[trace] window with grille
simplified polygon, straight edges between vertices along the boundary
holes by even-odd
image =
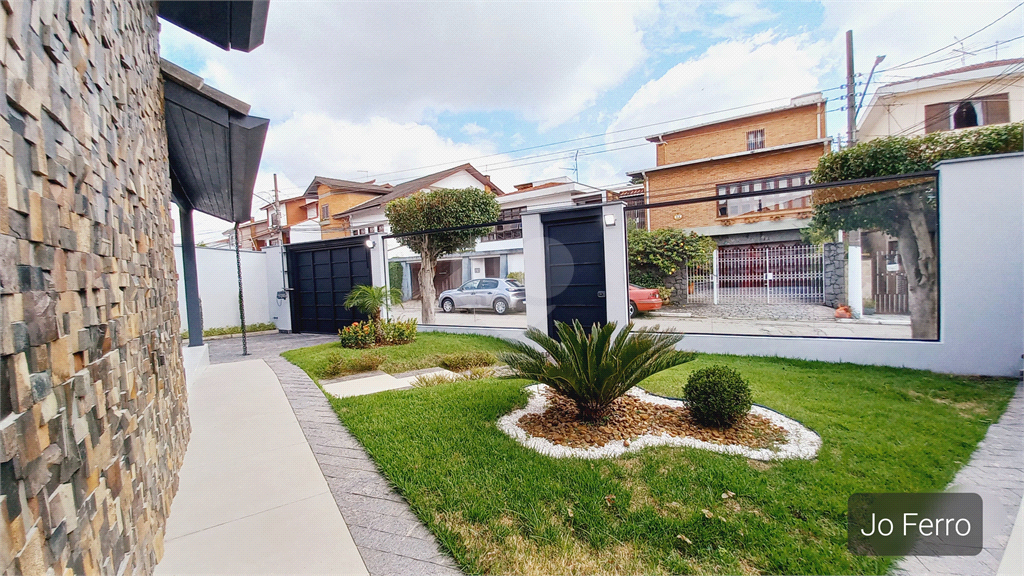
[[[765,147],[765,133],[764,129],[757,129],[759,130],[747,131],[747,151],[761,149]]]
[[[1010,121],[1008,92],[994,95],[973,98],[969,100],[925,105],[925,132],[929,133],[978,126],[1006,123]]]
[[[321,220],[329,220],[330,217],[329,212],[329,206],[326,205],[321,207]]]
[[[732,199],[720,199],[717,204],[719,218],[736,217],[756,213],[804,209],[811,207],[811,192],[807,190],[794,192]],[[776,190],[810,184],[810,171],[768,178],[717,185],[717,196],[726,196],[754,192]]]
[[[505,240],[522,238],[522,227],[521,222],[513,222],[515,223],[497,225],[492,232],[485,236],[481,241],[485,242],[490,241]],[[500,212],[499,220],[504,221],[521,219],[521,214],[527,207],[519,207],[517,208],[505,209]]]

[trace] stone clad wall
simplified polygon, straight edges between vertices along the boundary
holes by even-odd
[[[0,85],[5,87],[6,99],[0,98],[0,401],[0,574],[114,574],[151,572],[162,553],[163,531],[190,432],[181,356],[166,141],[158,47],[159,24],[154,3],[122,0],[28,0],[0,2],[0,23],[8,40],[0,45]]]
[[[846,285],[846,249],[843,242],[824,243],[823,250],[824,267],[823,271],[824,279],[824,304],[834,308],[847,304]]]

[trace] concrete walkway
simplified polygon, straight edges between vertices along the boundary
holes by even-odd
[[[303,371],[279,355],[283,351],[337,340],[335,336],[276,334],[249,337],[248,356],[242,356],[241,338],[209,342],[210,365],[188,391],[193,433],[180,477],[179,490],[172,505],[165,542],[165,554],[157,568],[157,574],[279,573],[367,574],[371,576],[462,575],[454,563],[380,472],[355,438],[342,425],[324,393]],[[394,376],[335,381],[336,395],[347,396],[409,387],[416,373]]]
[[[973,492],[981,495],[984,503],[983,550],[977,556],[905,557],[896,567],[897,574],[983,576],[1024,573],[1020,552],[1024,547],[1021,507],[1024,499],[1024,384],[1020,384],[1007,409],[998,422],[992,425],[967,464],[956,476],[947,491],[952,492]]]
[[[189,390],[189,405],[192,436],[180,475],[179,489],[173,502],[165,536],[165,553],[156,570],[156,574],[304,574],[321,573],[367,575],[367,570],[321,470],[274,372],[261,359],[209,366]]]

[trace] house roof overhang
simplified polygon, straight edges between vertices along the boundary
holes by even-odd
[[[269,4],[269,0],[227,1],[194,1],[160,0],[157,15],[225,50],[237,50],[248,52],[263,44]]]
[[[791,150],[811,146],[829,144],[831,143],[831,138],[828,137],[753,150],[739,152],[663,165],[629,172],[625,173],[629,176],[643,175],[648,173],[704,163],[717,161]]]
[[[205,85],[202,79],[163,59],[161,67],[164,83],[165,117],[167,132],[169,161],[174,201],[182,207],[196,210],[232,222],[247,222],[251,215],[253,190],[267,131],[269,120],[248,115],[249,105]]]

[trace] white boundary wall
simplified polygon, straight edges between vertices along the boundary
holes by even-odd
[[[939,163],[939,190],[940,338],[938,342],[706,335],[687,335],[680,347],[701,352],[772,356],[926,369],[937,372],[999,376],[1019,376],[1024,352],[1024,180],[1024,154],[1018,153],[984,158],[964,159]]]
[[[1024,152],[1003,155],[947,161],[938,164],[939,178],[940,338],[937,342],[894,340],[714,335],[686,335],[678,347],[700,352],[797,358],[801,359],[913,368],[945,373],[1019,377],[1024,353]],[[472,332],[521,339],[522,331],[431,326],[420,329],[461,333]],[[529,254],[539,222],[530,227],[524,217],[524,241]],[[527,260],[527,279],[537,266],[533,260]]]
[[[240,326],[236,261],[234,249],[204,247],[196,246],[196,261],[200,297],[202,305],[204,329]],[[240,251],[246,319],[247,324],[270,322],[267,274],[267,252]],[[178,302],[183,331],[187,328],[187,313],[185,299],[181,246],[175,245],[176,266],[178,277]]]

